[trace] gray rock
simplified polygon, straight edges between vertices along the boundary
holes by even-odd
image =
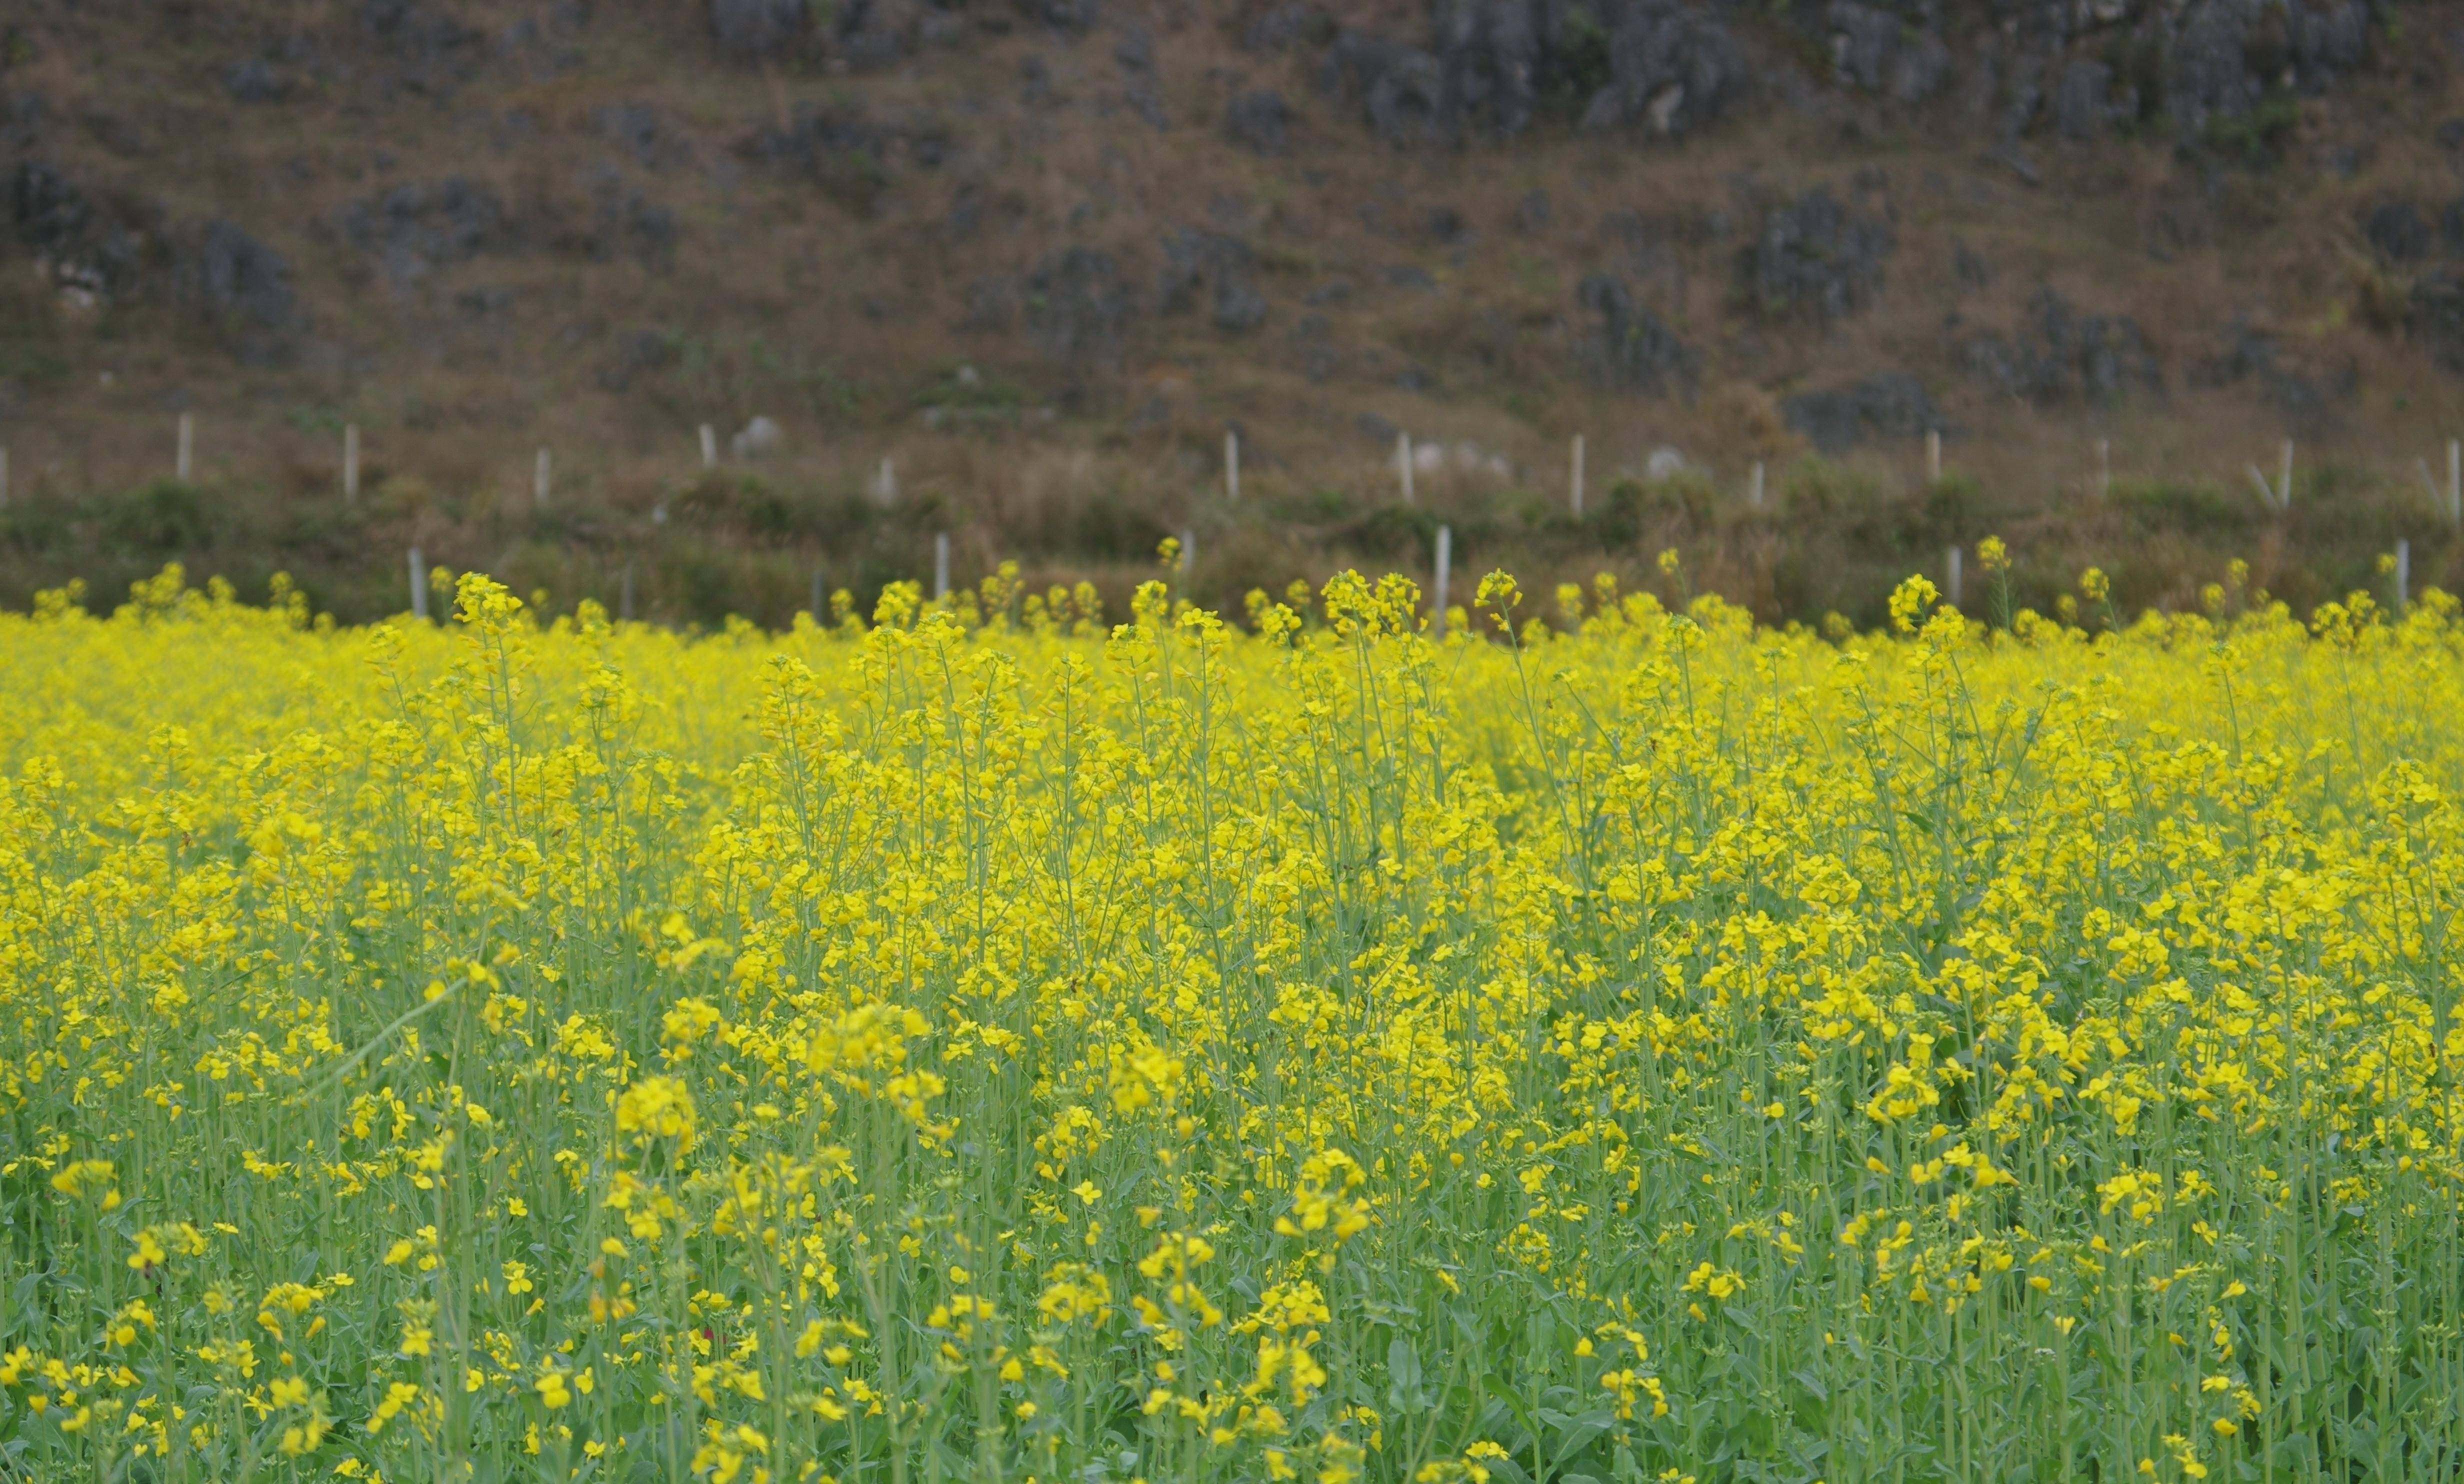
[[[779,424],[765,415],[756,415],[743,429],[731,435],[730,448],[733,456],[739,461],[748,461],[768,456],[783,447],[783,432]]]
[[[1838,81],[1876,93],[1887,90],[1899,54],[1905,23],[1892,11],[1848,0],[1834,0],[1828,11],[1835,71]]]
[[[224,73],[223,81],[227,94],[235,101],[247,104],[277,103],[289,96],[292,87],[288,76],[264,57],[251,57],[234,64]]]
[[[986,276],[972,279],[965,292],[965,310],[960,328],[973,332],[997,332],[1008,329],[1012,318],[1015,294],[1013,286],[1005,277]]]
[[[1951,78],[1952,53],[1943,38],[1929,31],[1920,33],[1912,42],[1903,45],[1891,65],[1887,89],[1892,98],[1903,104],[1915,104],[1927,100],[1942,92]]]
[[[1141,73],[1152,72],[1155,61],[1155,44],[1152,31],[1142,22],[1133,20],[1124,26],[1114,48],[1115,63],[1125,71]]]
[[[1940,410],[1916,377],[1900,371],[1871,375],[1846,388],[1798,394],[1782,400],[1783,422],[1827,454],[1837,454],[1863,441],[1869,434],[1898,438],[1917,437],[1943,427]]]
[[[2129,318],[2080,315],[2056,290],[2040,288],[2029,301],[2029,326],[2011,336],[1989,334],[1972,338],[1963,349],[1969,374],[1991,389],[2045,408],[2075,401],[2104,407],[2137,393],[2162,398],[2165,389],[2161,367]]]
[[[612,392],[627,391],[637,377],[666,369],[677,360],[673,340],[656,329],[642,328],[625,332],[617,338],[614,361],[600,374],[599,381],[603,388]]]
[[[393,66],[382,80],[383,87],[441,100],[451,97],[476,75],[486,59],[486,34],[442,10],[416,0],[362,0],[357,11],[363,38]]]
[[[1719,121],[1750,93],[1753,75],[1745,51],[1724,26],[1707,12],[1668,0],[1641,0],[1624,7],[1612,29],[1609,44],[1610,81],[1594,95],[1584,110],[1582,124],[1591,130],[1639,126],[1658,138],[1677,140]]]
[[[1824,454],[1837,454],[1855,446],[1863,436],[1862,422],[1852,392],[1835,389],[1800,393],[1784,398],[1780,406],[1784,425],[1792,432],[1804,437]]]
[[[2168,36],[2157,33],[2164,49],[2165,110],[2186,138],[2198,138],[2217,120],[2247,116],[2274,87],[2289,79],[2296,92],[2314,95],[2366,64],[2370,51],[2371,11],[2365,0],[2323,0],[2320,5],[2253,6],[2234,0],[2193,0],[2177,14]]]
[[[0,148],[17,152],[32,151],[42,137],[49,112],[47,97],[39,92],[28,91],[0,99]]]
[[[1337,277],[1310,290],[1304,298],[1304,303],[1312,308],[1344,302],[1349,299],[1353,286],[1349,279]]]
[[[1016,10],[1026,19],[1067,35],[1082,35],[1092,29],[1098,19],[1099,0],[1015,0]]]
[[[1433,9],[1432,51],[1438,59],[1442,96],[1440,111],[1451,138],[1472,127],[1503,139],[1516,136],[1530,124],[1539,100],[1539,85],[1551,54],[1551,18],[1545,7],[1528,0],[1441,0]]]
[[[1853,388],[1860,415],[1878,432],[1894,437],[1916,437],[1942,428],[1941,410],[1917,378],[1904,372],[1884,372],[1863,378]]]
[[[1640,305],[1624,280],[1602,273],[1586,277],[1578,291],[1578,304],[1596,318],[1577,345],[1578,361],[1587,375],[1597,385],[1657,396],[1680,393],[1690,397],[1698,377],[1698,358],[1659,317]]]
[[[1438,143],[1446,138],[1441,67],[1437,58],[1429,53],[1349,29],[1339,34],[1321,64],[1321,90],[1348,99],[1359,106],[1375,137],[1397,147]]]
[[[660,170],[688,162],[691,154],[689,145],[667,127],[651,104],[636,101],[600,107],[591,116],[594,126],[644,169]]]
[[[629,187],[619,170],[606,167],[591,172],[590,184],[594,204],[591,226],[580,244],[586,255],[601,262],[627,255],[649,270],[665,273],[672,269],[679,230],[674,213]]]
[[[1277,53],[1287,51],[1314,40],[1323,41],[1334,27],[1325,11],[1304,0],[1287,0],[1264,11],[1243,31],[1243,45],[1251,52]]]
[[[802,52],[807,38],[808,11],[806,0],[709,0],[709,15],[714,41],[720,56],[731,63],[748,66],[765,62],[781,63],[794,60]]]
[[[1768,210],[1756,237],[1737,255],[1737,276],[1742,288],[1763,313],[1804,312],[1826,323],[1842,319],[1875,301],[1883,286],[1883,261],[1893,246],[1890,231],[1880,219],[1848,209],[1819,187],[1790,203]]]
[[[52,166],[30,161],[20,163],[11,191],[11,217],[16,237],[32,251],[37,264],[60,289],[96,299],[124,291],[135,285],[141,269],[139,237],[120,213]]]
[[[2453,373],[2464,374],[2464,270],[2445,268],[2416,279],[2409,297],[2408,332],[2438,366]]]
[[[2083,143],[2101,139],[2112,126],[2136,115],[2137,105],[2136,92],[2125,88],[2116,97],[2113,71],[2102,62],[2084,58],[2069,62],[2058,75],[2049,103],[2054,128],[2065,140]]]
[[[1212,323],[1229,333],[1243,333],[1263,323],[1267,312],[1266,301],[1253,281],[1254,254],[1247,241],[1228,233],[1183,227],[1163,239],[1165,263],[1158,279],[1157,311],[1168,316],[1192,309],[1201,286],[1210,293]]]
[[[971,182],[960,186],[954,195],[951,206],[944,219],[944,230],[953,241],[964,241],[973,237],[980,226],[983,212],[983,191],[979,186]]]
[[[1289,150],[1292,111],[1280,93],[1267,88],[1240,94],[1227,106],[1222,129],[1232,143],[1264,156],[1281,156]]]
[[[2381,201],[2365,213],[2363,223],[2364,236],[2375,254],[2385,262],[2395,265],[2412,264],[2428,256],[2435,241],[2431,226],[2413,201],[2399,198]]]
[[[2228,387],[2255,380],[2266,401],[2296,431],[2315,432],[2325,423],[2329,410],[2327,394],[2318,382],[2282,365],[2276,339],[2254,329],[2246,317],[2236,316],[2230,327],[2222,353],[2192,374],[2194,380],[2212,387]]]
[[[943,37],[948,17],[935,8],[909,0],[843,0],[834,6],[814,8],[814,13],[828,16],[823,44],[830,59],[860,75],[883,72],[902,62],[935,38]]]
[[[1263,323],[1268,314],[1268,305],[1262,292],[1248,279],[1236,279],[1218,284],[1214,295],[1212,321],[1219,329],[1231,333],[1243,333]]]
[[[1647,480],[1658,481],[1673,478],[1684,473],[1688,466],[1688,461],[1681,451],[1670,445],[1660,445],[1651,450],[1645,460],[1645,476]]]
[[[246,365],[259,366],[284,365],[296,358],[305,321],[292,286],[290,266],[282,255],[225,219],[210,221],[182,266],[183,286],[191,302],[215,323],[230,353]]]
[[[511,233],[502,202],[491,188],[458,176],[436,181],[405,184],[380,195],[345,205],[338,214],[336,226],[345,243],[378,257],[385,274],[399,287],[407,287],[432,272],[508,245]]]
[[[1039,351],[1050,359],[1077,365],[1116,365],[1122,355],[1127,329],[1135,312],[1134,297],[1111,255],[1085,247],[1073,247],[1046,257],[1027,278],[1027,333]]]

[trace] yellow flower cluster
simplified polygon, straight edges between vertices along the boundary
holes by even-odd
[[[547,624],[485,578],[463,578],[452,622],[338,631],[289,592],[258,609],[165,573],[102,618],[55,594],[0,625],[0,1471],[32,1479],[1324,1481],[2446,1478],[2464,1466],[2463,1026],[2464,622],[2439,594],[2398,616],[2359,594],[2302,622],[2233,584],[2201,613],[2121,623],[2100,574],[2060,613],[1976,625],[1911,580],[1881,636],[1762,631],[1727,606],[1568,587],[1544,621],[1501,573],[1440,631],[1400,577],[1253,595],[1241,631],[1151,585],[1111,624],[1089,590],[1023,593],[1007,573],[946,604],[894,587],[869,621],[686,636],[581,613]]]

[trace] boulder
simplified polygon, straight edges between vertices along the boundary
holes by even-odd
[[[1639,303],[1623,278],[1596,273],[1583,280],[1577,294],[1578,304],[1595,317],[1595,322],[1580,338],[1577,354],[1582,369],[1596,385],[1656,396],[1677,393],[1690,396],[1698,379],[1698,358],[1664,321]]]
[[[2415,280],[2409,298],[2407,326],[2409,335],[2441,369],[2464,375],[2464,271],[2447,267]]]
[[[1320,70],[1320,89],[1356,104],[1375,137],[1391,145],[1402,146],[1439,143],[1447,137],[1439,60],[1430,53],[1349,29],[1339,34],[1323,58]]]
[[[1167,316],[1194,308],[1201,285],[1210,292],[1212,323],[1229,333],[1242,333],[1259,326],[1267,315],[1267,302],[1253,281],[1254,253],[1246,241],[1232,234],[1185,227],[1163,238],[1165,262],[1158,280],[1157,310]]]
[[[783,432],[779,424],[765,415],[757,415],[750,420],[744,428],[732,435],[730,441],[730,452],[737,461],[749,461],[768,456],[783,447]]]
[[[223,74],[224,90],[234,101],[246,104],[262,104],[281,101],[289,96],[291,85],[289,77],[263,57],[251,57],[234,64]]]
[[[1313,41],[1323,41],[1333,31],[1333,24],[1325,11],[1304,0],[1287,0],[1260,13],[1243,32],[1243,45],[1251,52],[1277,53],[1288,51]]]
[[[15,235],[32,252],[37,268],[65,295],[88,305],[133,287],[142,269],[138,236],[118,212],[53,166],[30,161],[20,164],[11,186],[10,215]]]
[[[2430,224],[2414,202],[2401,198],[2382,201],[2367,210],[2363,221],[2364,237],[2382,261],[2393,265],[2404,265],[2420,261],[2431,254],[2435,240]]]
[[[502,200],[490,188],[458,176],[426,182],[407,183],[384,193],[343,206],[335,224],[344,242],[378,258],[383,271],[398,287],[410,285],[437,269],[448,267],[507,245],[511,232]]]
[[[1623,7],[1609,33],[1608,80],[1588,101],[1581,120],[1587,129],[1639,128],[1660,139],[1678,140],[1722,119],[1751,91],[1752,70],[1743,48],[1718,20],[1706,11],[1667,0],[1644,0]]]
[[[1781,401],[1783,423],[1827,455],[1840,454],[1874,435],[1901,438],[1916,437],[1942,427],[1941,411],[1916,377],[1901,371],[1871,375],[1846,388],[1795,394]]]
[[[674,343],[667,334],[655,329],[638,328],[622,334],[617,338],[613,362],[600,374],[599,381],[604,389],[620,393],[628,389],[636,377],[665,369],[677,360]]]
[[[2030,299],[2028,325],[2013,335],[1986,334],[1971,338],[1962,349],[1969,374],[1991,389],[2046,408],[2075,401],[2103,407],[2137,393],[2162,398],[2165,388],[2161,367],[2131,319],[2079,314],[2060,294],[2045,286]]]
[[[651,104],[637,101],[603,106],[592,113],[591,122],[602,135],[627,154],[638,166],[656,171],[685,163],[690,157],[690,146],[666,124]]]
[[[1741,289],[1765,315],[1799,311],[1826,323],[1847,317],[1876,300],[1883,286],[1883,262],[1894,243],[1883,221],[1841,205],[1828,190],[1816,187],[1793,202],[1768,209],[1756,237],[1738,253],[1736,271]]]
[[[227,349],[245,365],[261,366],[282,365],[296,357],[305,321],[292,285],[290,265],[282,255],[226,219],[209,221],[181,263],[181,286],[187,300],[217,326]]]
[[[2100,61],[2082,58],[2071,61],[2058,73],[2051,93],[2049,107],[2055,131],[2065,140],[2082,144],[2100,139],[2113,126],[2137,115],[2136,91],[2126,88],[2116,91],[2114,70]]]
[[[362,0],[357,11],[363,39],[391,65],[380,86],[444,100],[474,78],[486,60],[487,35],[442,9],[414,0]]]
[[[1240,94],[1228,104],[1222,127],[1230,142],[1263,156],[1281,156],[1289,150],[1292,111],[1280,93],[1267,88]]]
[[[1053,360],[1076,365],[1116,365],[1122,355],[1127,328],[1135,312],[1134,297],[1112,255],[1082,245],[1048,255],[1028,277],[1026,325],[1029,338],[1041,353]]]
[[[808,8],[805,0],[710,0],[709,14],[714,41],[721,59],[743,66],[792,61],[800,55],[807,38]]]
[[[2187,140],[2203,136],[2216,121],[2244,117],[2260,103],[2270,89],[2289,80],[2296,92],[2314,95],[2366,64],[2371,54],[2371,10],[2365,0],[2322,0],[2317,5],[2255,6],[2237,0],[2192,0],[2172,15],[2168,35],[2155,23],[2142,22],[2162,47],[2166,112]]]
[[[1093,28],[1099,16],[1099,0],[1014,0],[1018,12],[1029,21],[1068,36],[1083,35]]]

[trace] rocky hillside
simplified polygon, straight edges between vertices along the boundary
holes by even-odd
[[[1006,554],[1053,569],[1120,569],[1166,531],[1196,531],[1225,585],[1392,548],[1397,434],[1419,442],[1416,496],[1497,550],[1614,565],[1658,539],[1699,540],[1706,572],[1774,613],[1847,605],[1827,541],[1885,567],[1996,526],[2123,569],[2147,599],[2184,601],[2229,546],[2273,563],[2315,541],[2264,521],[2247,470],[2298,441],[2298,501],[2376,511],[2354,540],[2414,531],[2436,576],[2445,529],[2414,465],[2464,428],[2464,7],[2338,0],[2069,0],[1746,5],[1649,0],[1295,0],[1240,5],[1169,0],[19,0],[0,25],[0,443],[11,452],[5,586],[202,549],[237,573],[348,563],[410,540],[467,563],[548,566],[569,595],[693,544],[778,555],[763,593],[658,591],[675,611],[795,604],[810,566],[896,576],[929,529],[956,529],[966,572]],[[194,417],[198,494],[128,493],[169,472],[178,413]],[[1575,433],[1586,444],[1593,524],[1559,525]],[[366,498],[336,510],[342,427],[363,431]],[[1242,433],[1245,505],[1221,507],[1224,432]],[[1910,500],[1923,518],[1880,545],[1856,532]],[[539,447],[554,451],[549,516],[532,502]],[[1924,481],[1925,432],[1942,432],[1949,477]],[[2161,511],[2153,524],[2111,516],[2114,490]],[[1756,461],[1772,481],[1767,520],[1745,502]],[[1623,474],[1626,525],[1595,526]],[[701,473],[701,424],[726,468]]]

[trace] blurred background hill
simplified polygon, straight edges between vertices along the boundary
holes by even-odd
[[[2407,540],[2416,585],[2464,579],[2445,498],[2446,441],[2464,428],[2464,6],[2333,0],[2006,0],[1729,4],[1646,0],[19,0],[0,15],[0,431],[11,476],[0,526],[0,602],[79,576],[102,601],[172,558],[259,595],[278,568],[347,619],[402,609],[406,548],[573,603],[587,595],[671,622],[787,621],[813,590],[926,577],[941,531],[961,586],[1013,558],[1032,584],[1090,579],[1118,601],[1167,534],[1195,537],[1191,589],[1217,603],[1349,564],[1426,572],[1441,521],[1463,568],[1649,580],[1660,548],[1684,551],[1690,577],[1774,618],[1875,617],[1891,580],[1996,532],[2017,550],[2022,599],[2043,605],[2088,562],[2111,570],[2123,606],[2191,604],[2233,556],[2297,604],[2377,582],[2377,557]],[[2262,503],[2250,465],[2275,478],[2283,439],[2298,454],[2289,509]],[[340,498],[344,427],[363,440],[361,498]],[[1241,435],[1242,501],[1224,499],[1225,432]],[[180,415],[197,430],[190,478],[171,479]],[[1416,442],[1415,504],[1399,500],[1397,437]],[[1571,439],[1585,438],[1585,512],[1571,511]]]

